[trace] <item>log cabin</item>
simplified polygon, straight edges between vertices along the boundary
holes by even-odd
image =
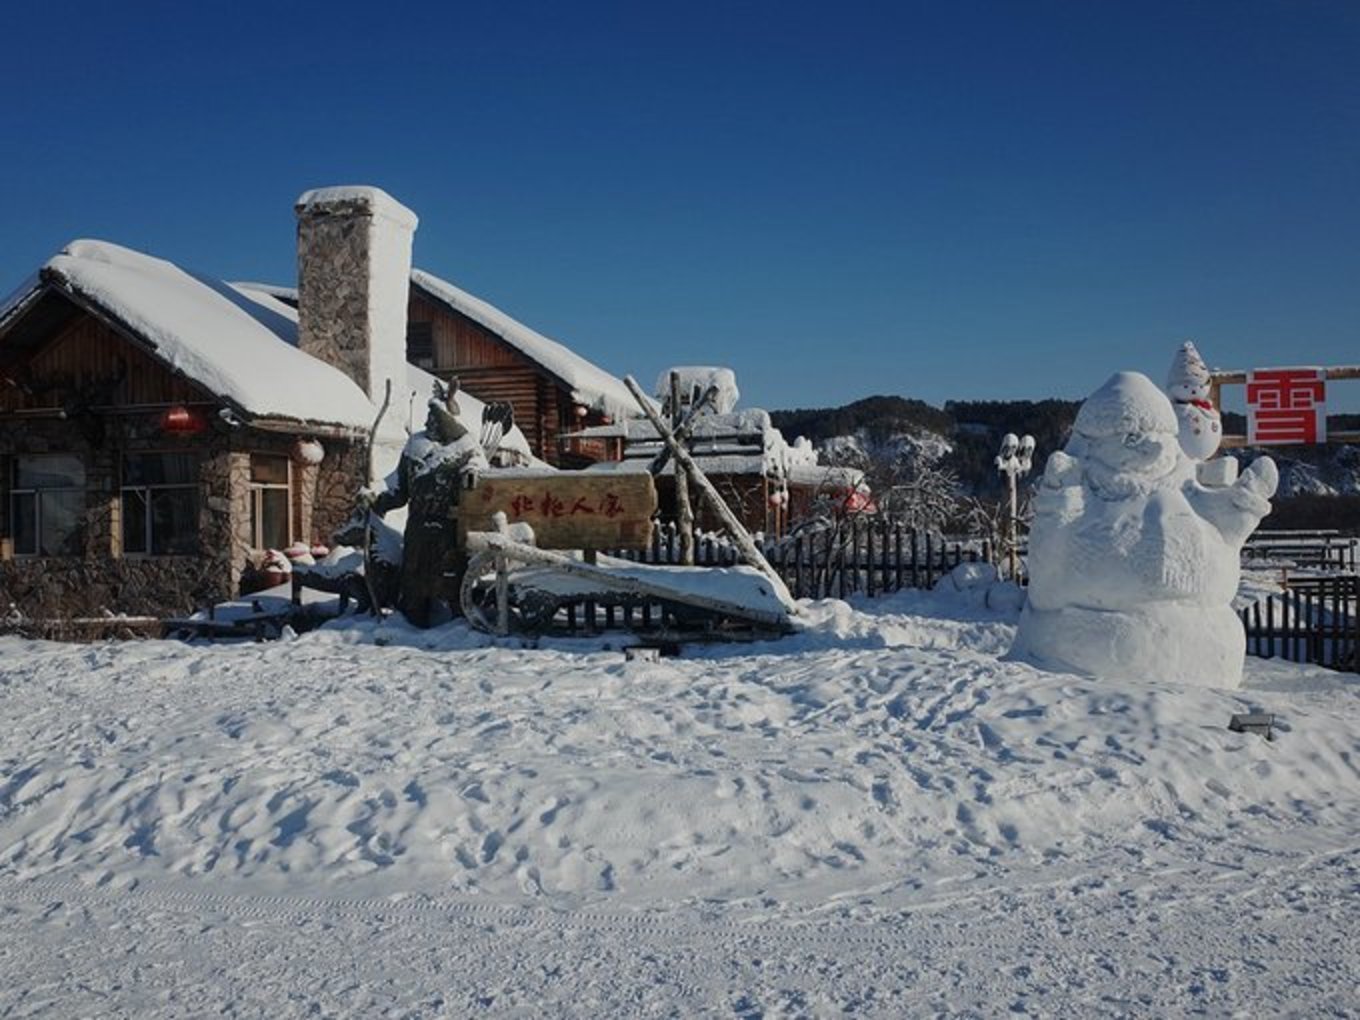
[[[500,441],[507,463],[533,463],[535,449],[553,455],[565,415],[608,414],[623,385],[544,337],[537,340],[537,360],[507,361],[502,353],[537,335],[431,275],[415,290],[409,259],[417,217],[379,189],[360,187],[309,191],[297,201],[299,287],[290,293],[251,284],[230,284],[107,242],[75,241],[49,260],[0,307],[0,612],[12,605],[28,617],[65,618],[108,612],[167,616],[236,596],[269,549],[325,542],[350,512],[356,491],[394,466],[411,423],[407,410],[429,397],[435,377],[408,359],[408,313],[415,306],[442,353],[430,367],[473,370],[476,385],[459,397],[464,419],[481,419],[476,390],[510,401],[533,433],[534,447],[517,427]],[[516,382],[502,383],[492,370],[476,374],[500,356]],[[475,337],[483,354],[467,358],[454,336]],[[522,385],[529,362],[534,388]]]

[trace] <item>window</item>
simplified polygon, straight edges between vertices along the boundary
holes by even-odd
[[[198,458],[193,453],[167,453],[128,454],[124,456],[121,495],[123,553],[131,555],[190,555],[198,552]]]
[[[287,456],[255,454],[251,456],[251,506],[252,546],[257,549],[285,549],[292,543],[291,522],[290,460]]]
[[[82,552],[85,499],[85,471],[81,460],[75,455],[54,454],[50,455],[22,455],[14,458],[10,494],[10,525],[15,555],[75,556]]]

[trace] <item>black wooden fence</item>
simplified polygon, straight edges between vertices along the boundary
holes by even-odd
[[[936,532],[912,528],[897,522],[873,518],[851,518],[840,525],[809,529],[783,538],[758,541],[762,552],[796,598],[845,597],[852,594],[882,595],[908,588],[928,588],[963,562],[990,561],[992,549],[987,541],[950,540]],[[654,527],[651,545],[646,549],[611,553],[617,557],[651,564],[674,564],[680,561],[680,545],[677,530],[672,524]],[[695,538],[695,566],[728,567],[740,562],[739,551],[725,536],[703,532]]]
[[[1360,575],[1331,575],[1291,581],[1289,589],[1281,594],[1268,596],[1239,612],[1246,632],[1248,654],[1269,659],[1279,657],[1292,662],[1311,663],[1338,670],[1360,672]]]

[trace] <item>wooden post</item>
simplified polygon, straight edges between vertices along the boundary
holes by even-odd
[[[670,429],[654,410],[636,382],[631,376],[626,376],[624,381],[647,417],[670,449],[677,462],[677,474],[681,467],[688,470],[713,509],[728,528],[747,563],[764,573],[771,582],[775,596],[792,612],[797,612],[796,604],[782,579],[759,550],[748,531],[727,505],[704,473],[694,461],[687,448],[678,442]]]
[[[872,598],[877,595],[875,574],[874,539],[875,523],[871,521],[866,531],[866,558],[867,562],[866,591],[867,595]]]
[[[678,460],[675,465],[675,486],[677,517],[680,541],[680,564],[687,566],[694,566],[694,515],[690,497],[688,478],[684,466]],[[680,405],[680,378],[678,372],[672,371],[669,378],[672,428],[677,429],[683,421]]]
[[[495,557],[495,587],[497,610],[496,634],[503,637],[509,634],[508,562],[505,552],[500,550]]]
[[[583,606],[586,624],[586,633],[591,634],[597,633],[597,603],[592,599],[586,599]],[[594,549],[585,549],[583,553],[583,561],[587,564],[593,566],[598,565],[598,552]]]

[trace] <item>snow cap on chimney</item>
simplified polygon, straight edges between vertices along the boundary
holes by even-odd
[[[344,371],[375,401],[381,400],[385,381],[391,379],[395,391],[406,386],[406,320],[413,235],[418,222],[416,215],[379,188],[368,186],[344,186],[308,190],[294,203],[298,221],[299,349]]]

